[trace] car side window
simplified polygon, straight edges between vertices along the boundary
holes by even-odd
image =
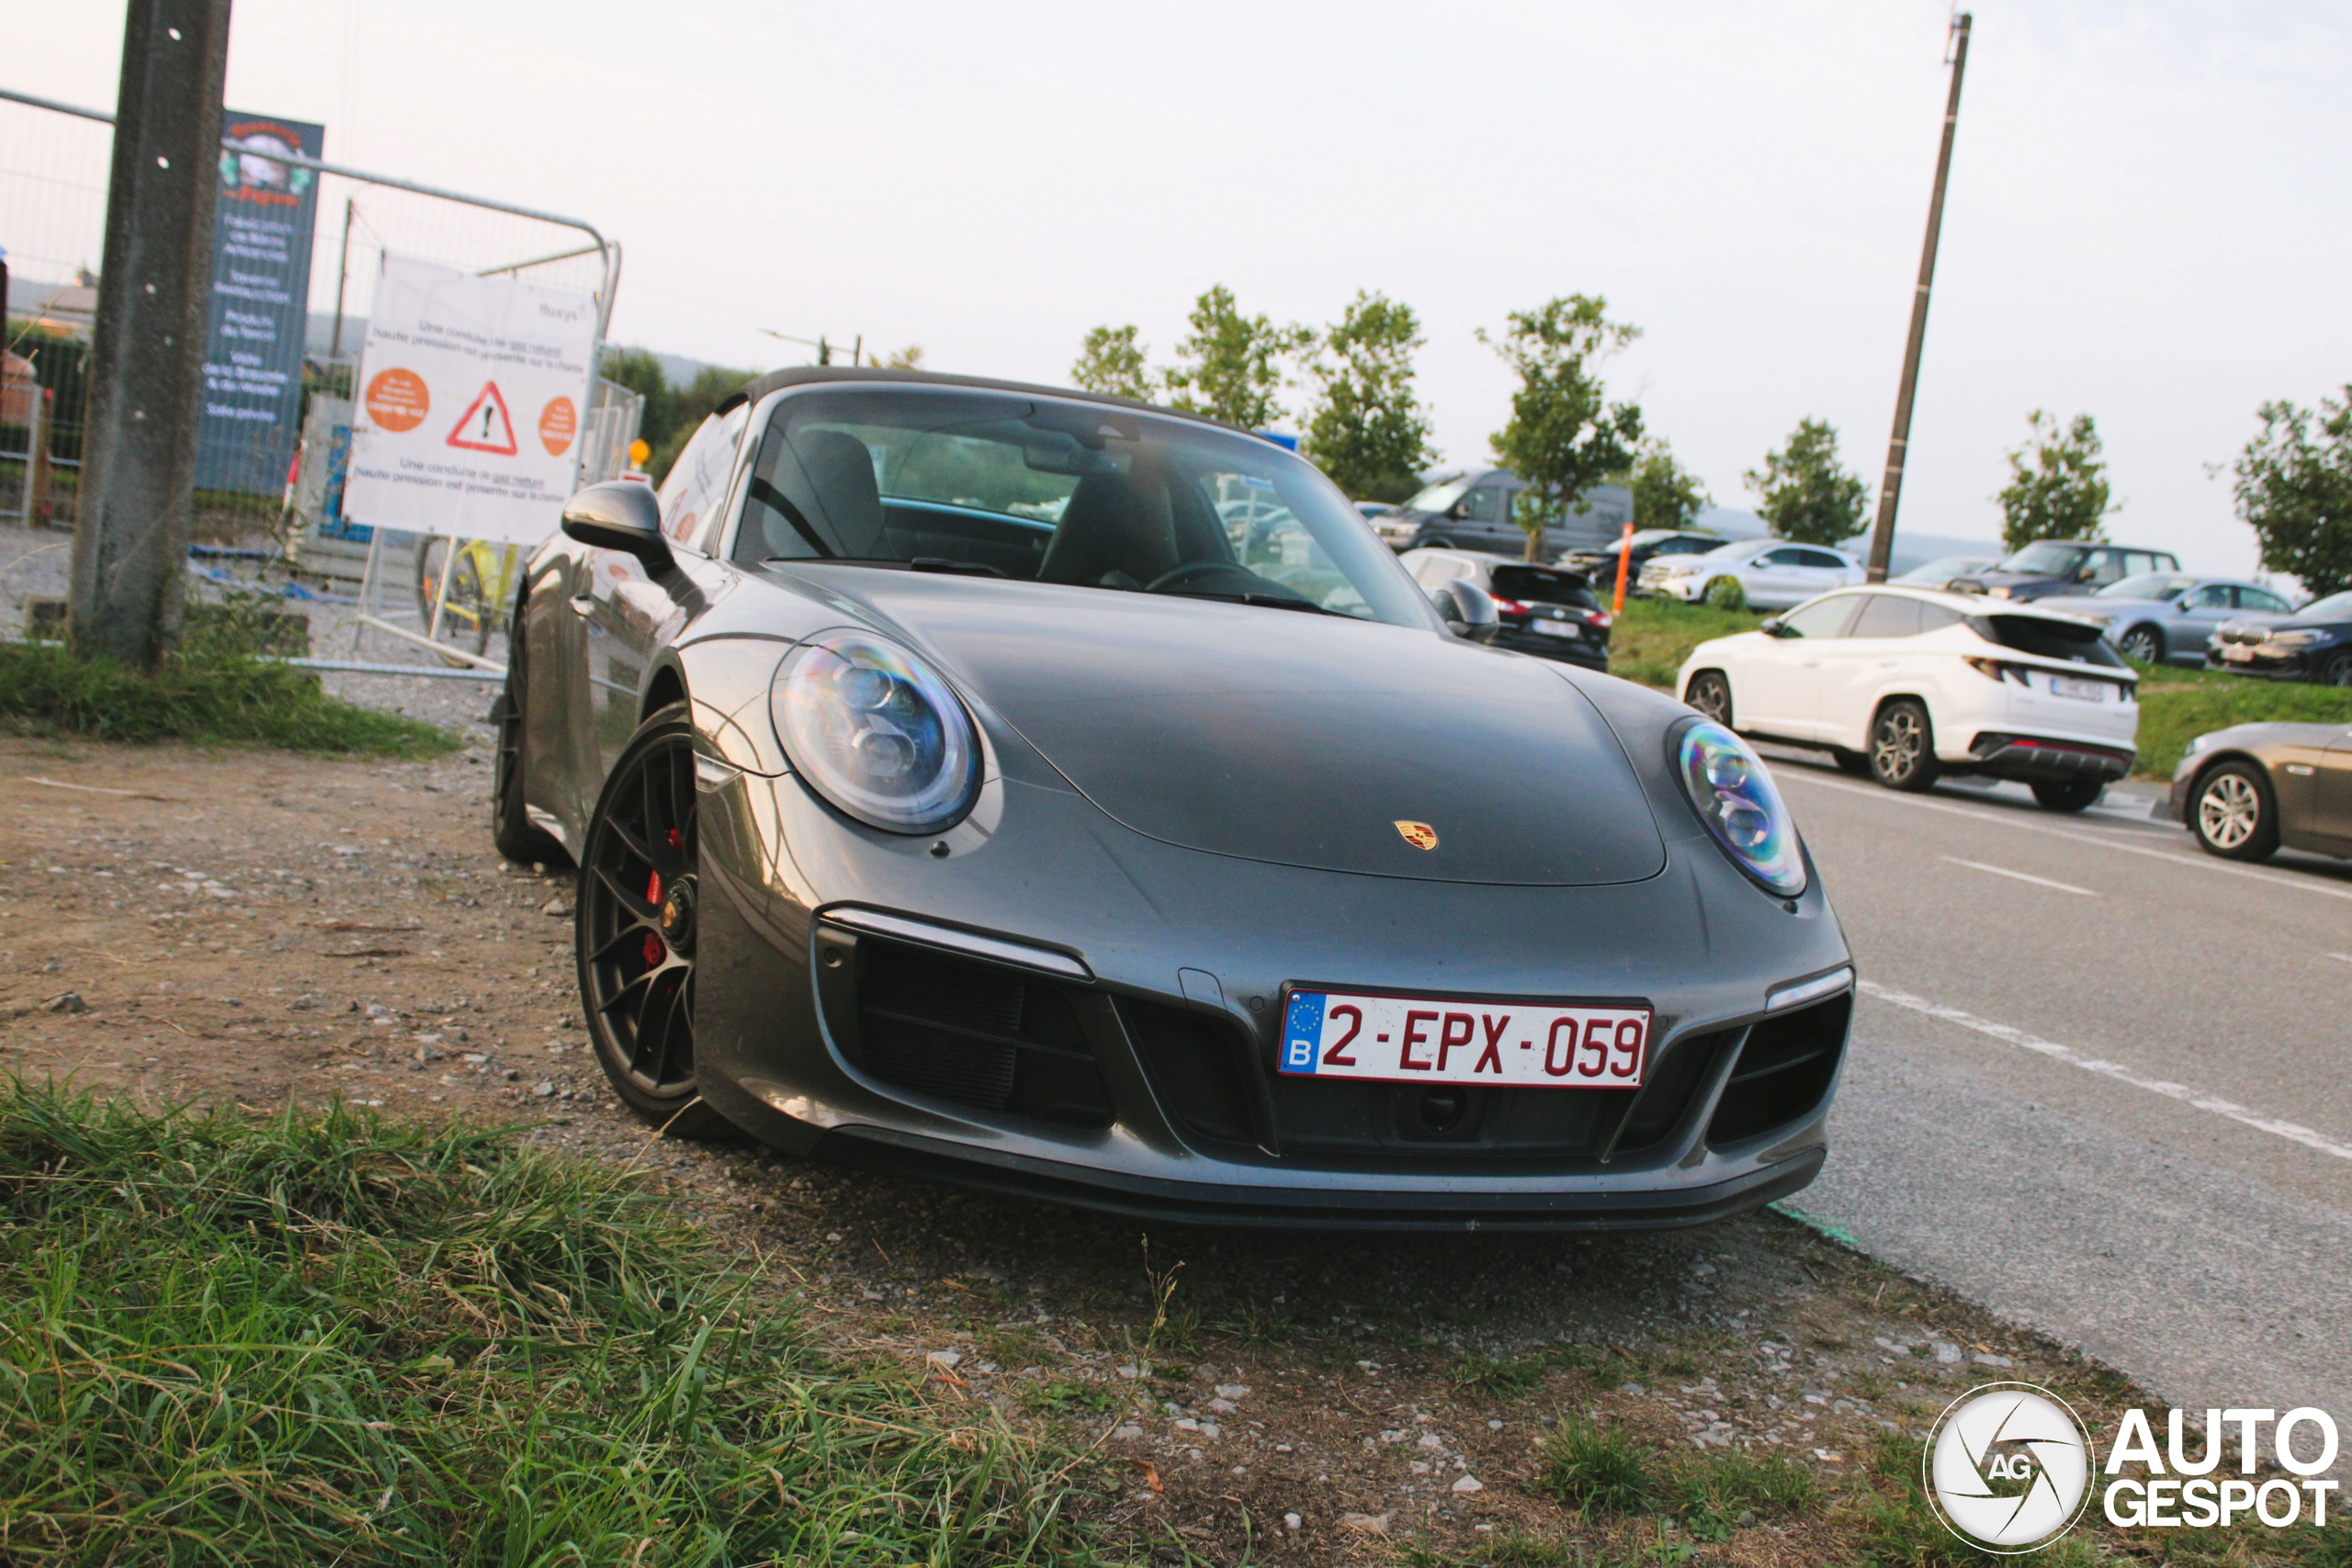
[[[1875,594],[1868,597],[1865,607],[1856,618],[1850,636],[1857,638],[1912,637],[1920,632],[1920,601],[1892,594]]]
[[[2085,569],[2086,574],[2081,581],[2102,586],[2120,581],[2126,573],[2123,553],[2116,550],[2103,549],[2092,552]]]
[[[664,534],[673,542],[698,550],[716,510],[723,503],[739,440],[748,420],[748,404],[739,406],[723,418],[715,415],[707,418],[673,464],[657,492]]]
[[[1767,567],[1785,567],[1798,565],[1801,552],[1792,547],[1782,547],[1761,553],[1754,558],[1754,565]]]
[[[1799,558],[1798,564],[1814,569],[1841,570],[1845,569],[1847,563],[1838,556],[1820,549],[1802,549],[1796,552]]]
[[[1793,612],[1782,620],[1783,636],[1812,639],[1838,638],[1846,635],[1846,630],[1864,595],[1844,595],[1815,602]]]
[[[2250,587],[2241,587],[2235,590],[2237,607],[2250,610],[2286,614],[2291,608],[2282,597],[2265,590]]]
[[[2210,584],[2199,588],[2188,597],[2185,607],[2191,609],[2224,609],[2232,607],[2233,589],[2226,585]]]
[[[1919,633],[1923,635],[1938,631],[1949,626],[1962,624],[1965,618],[1962,614],[1944,606],[1921,601],[1917,602],[1920,614]]]
[[[1498,520],[1500,491],[1497,487],[1480,486],[1465,493],[1459,503],[1461,518],[1465,521],[1490,523]]]

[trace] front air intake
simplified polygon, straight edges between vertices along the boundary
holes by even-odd
[[[1755,1137],[1797,1122],[1815,1111],[1829,1095],[1841,1059],[1852,1008],[1852,995],[1849,991],[1765,1021],[1750,1027],[1708,1128],[1707,1143],[1720,1146]]]

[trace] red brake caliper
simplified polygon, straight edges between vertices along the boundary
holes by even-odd
[[[644,939],[642,953],[647,968],[658,966],[667,955],[666,946],[658,935],[649,931]],[[658,910],[662,903],[662,879],[657,869],[650,872],[646,897],[648,903]],[[673,851],[683,851],[683,838],[681,830],[673,827],[666,831],[667,845]]]

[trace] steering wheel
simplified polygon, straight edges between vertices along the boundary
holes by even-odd
[[[1240,572],[1255,577],[1245,569],[1228,561],[1204,560],[1182,564],[1163,574],[1147,585],[1146,591],[1153,592],[1168,592],[1202,578],[1222,573]]]

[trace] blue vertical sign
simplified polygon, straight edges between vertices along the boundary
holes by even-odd
[[[223,118],[224,146],[218,164],[221,186],[215,225],[209,313],[203,365],[204,386],[196,488],[266,496],[281,492],[300,434],[305,337],[318,186],[315,173],[281,161],[286,152],[318,159],[323,151],[322,126],[231,113]]]

